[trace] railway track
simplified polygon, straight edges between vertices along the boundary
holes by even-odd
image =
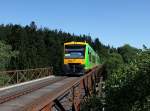
[[[19,85],[9,86],[11,87],[1,88],[0,91],[0,104],[1,104],[14,99],[18,97],[22,96],[37,90],[47,86],[49,85],[65,79],[66,78],[68,77],[63,76],[65,77],[54,76],[50,76],[48,77],[47,77],[40,79],[30,82],[23,83]]]

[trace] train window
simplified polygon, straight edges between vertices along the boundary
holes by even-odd
[[[92,56],[90,50],[88,50],[89,57],[89,61],[92,62]]]
[[[95,57],[96,56],[92,55],[92,62],[95,63],[96,59],[95,61]]]
[[[81,45],[66,45],[65,48],[65,56],[64,54],[65,58],[84,58],[85,54],[85,46]]]

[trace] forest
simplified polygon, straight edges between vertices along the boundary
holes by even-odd
[[[150,49],[143,44],[143,49],[139,49],[131,46],[132,45],[126,44],[117,48],[112,47],[108,45],[104,45],[99,38],[92,39],[92,37],[88,35],[77,35],[55,29],[54,30],[47,28],[38,28],[34,21],[29,24],[30,25],[23,26],[15,24],[6,24],[8,25],[1,24],[0,27],[0,70],[9,70],[24,69],[39,68],[48,67],[52,66],[54,69],[54,73],[58,75],[62,72],[63,58],[63,46],[64,42],[73,41],[85,41],[89,43],[99,55],[101,62],[105,68],[105,87],[104,91],[106,96],[105,98],[97,97],[93,97],[87,101],[86,106],[83,110],[87,111],[91,109],[91,108],[95,111],[102,111],[103,106],[106,111],[150,111]],[[105,104],[101,101],[104,100]]]

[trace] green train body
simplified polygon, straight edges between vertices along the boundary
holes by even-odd
[[[100,64],[100,59],[98,55],[88,43],[84,42],[66,42],[68,43],[64,43],[64,71],[65,75],[81,75],[85,74],[85,72]]]

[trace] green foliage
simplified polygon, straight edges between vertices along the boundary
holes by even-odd
[[[12,49],[10,45],[6,45],[4,42],[0,41],[0,70],[4,70],[8,65],[10,61],[11,57],[15,57],[17,53],[18,52],[12,51],[11,52]]]
[[[111,75],[114,71],[116,71],[119,67],[123,65],[124,62],[121,55],[117,53],[112,53],[110,54],[109,55],[109,56],[104,65],[105,65],[107,73],[107,76]]]
[[[132,62],[139,51],[139,50],[135,48],[130,46],[130,45],[127,44],[123,46],[118,48],[118,54],[119,52],[122,56],[125,63],[129,63]]]
[[[109,56],[108,51],[109,53],[109,47],[105,46],[100,42],[98,38],[96,38],[93,45],[94,48],[98,54],[100,58],[101,62],[105,62],[108,58]]]
[[[131,64],[125,64],[121,66],[112,73],[109,77],[106,82],[106,103],[107,105],[106,110],[109,111],[149,111],[149,106],[150,88],[149,90],[150,84],[150,51],[148,50],[147,50],[137,54],[134,59],[135,60],[129,63]]]
[[[6,69],[9,64],[12,57],[14,57],[14,59],[17,54],[17,52],[16,51],[12,51],[12,49],[10,45],[6,45],[4,42],[0,41],[0,71],[2,70],[6,70]],[[3,72],[0,72],[0,82],[0,86],[4,85],[8,80],[9,78],[10,77]]]
[[[102,111],[103,105],[101,99],[102,101],[102,99],[96,96],[94,96],[90,97],[87,101],[85,101],[81,108],[81,111],[92,111],[90,110],[95,111]]]

